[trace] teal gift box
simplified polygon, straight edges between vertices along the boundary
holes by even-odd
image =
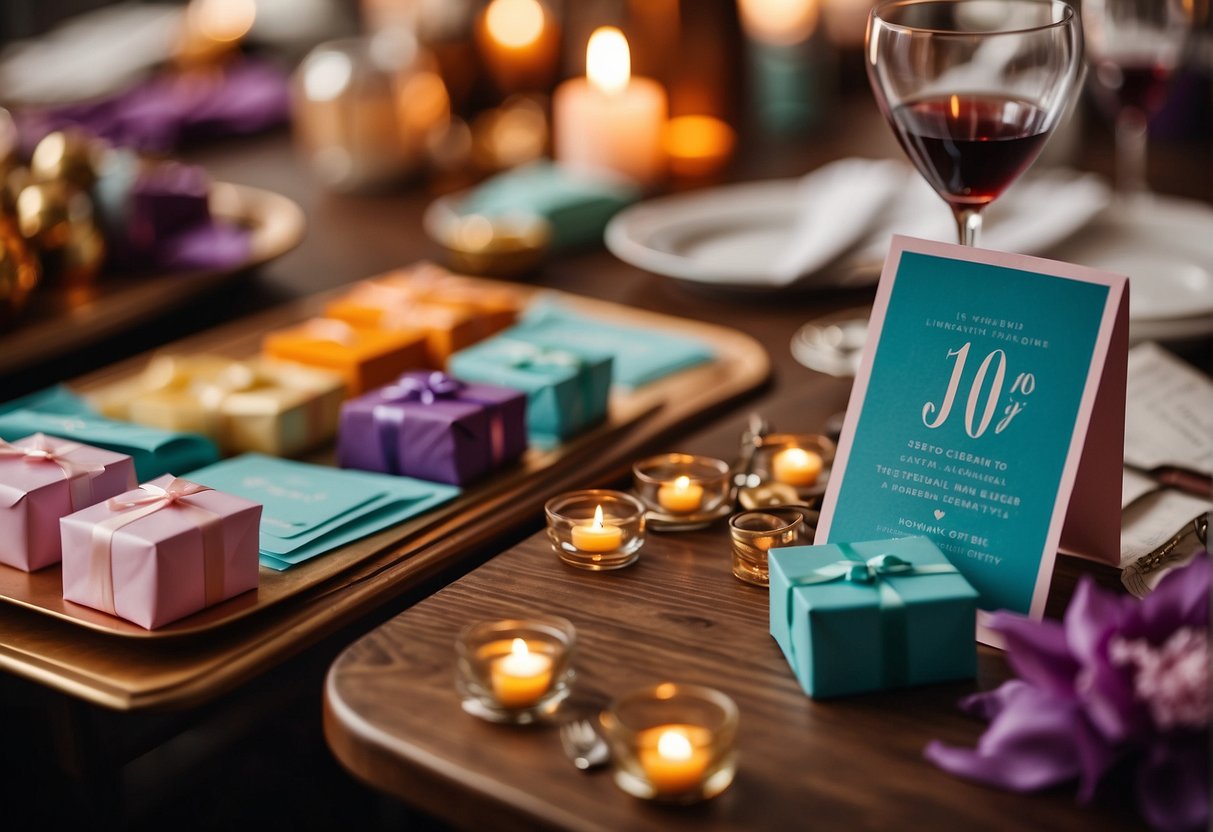
[[[76,414],[64,411],[54,412],[31,409],[16,409],[0,414],[0,438],[11,442],[28,435],[38,432],[129,455],[133,460],[138,481],[146,482],[168,473],[179,474],[218,460],[217,447],[209,439],[193,434],[176,432],[116,421],[82,410]]]
[[[521,390],[527,394],[527,429],[532,443],[540,446],[554,444],[602,421],[606,416],[612,376],[613,357],[608,353],[580,346],[554,347],[533,343],[511,330],[456,353],[448,360],[448,373],[464,381],[494,384]]]
[[[823,698],[973,677],[976,672],[976,616],[978,593],[930,540],[924,536],[885,540],[782,548],[769,551],[770,630],[808,696]]]

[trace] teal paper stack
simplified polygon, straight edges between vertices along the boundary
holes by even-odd
[[[218,459],[218,450],[212,441],[198,435],[152,428],[108,419],[85,410],[75,413],[62,411],[54,412],[32,409],[17,409],[0,414],[0,438],[10,442],[38,432],[130,455],[133,459],[138,480],[146,482],[168,473],[178,475]]]
[[[540,302],[532,306],[523,321],[509,331],[509,335],[543,346],[557,348],[577,348],[608,353],[614,357],[613,382],[623,387],[633,389],[659,380],[676,372],[714,360],[715,354],[711,347],[699,339],[644,327],[603,321],[577,313],[558,303]]]
[[[245,454],[189,473],[189,480],[263,504],[260,534],[260,564],[279,572],[421,514],[454,498],[460,492],[457,487],[397,476],[345,470],[253,454]]]
[[[527,430],[532,444],[549,447],[602,421],[606,417],[612,375],[613,357],[608,353],[575,345],[554,348],[515,337],[515,330],[511,330],[454,354],[447,364],[451,375],[464,381],[494,384],[521,390],[527,394]]]
[[[776,549],[769,551],[770,589],[770,630],[807,694],[818,699],[899,687],[970,678],[976,673],[975,629],[978,594],[927,537],[910,537],[897,539]]]

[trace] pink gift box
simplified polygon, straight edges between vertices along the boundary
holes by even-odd
[[[159,627],[258,586],[259,529],[262,505],[167,475],[130,492],[61,518],[64,599],[119,616],[148,629]]]
[[[0,440],[0,542],[0,562],[26,571],[33,571],[59,562],[61,558],[59,518],[134,488],[137,482],[131,456],[40,434],[35,434],[10,444]]]

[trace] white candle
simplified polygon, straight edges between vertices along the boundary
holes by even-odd
[[[644,185],[652,184],[664,176],[666,168],[663,132],[667,116],[667,97],[663,87],[651,78],[631,77],[628,44],[622,33],[610,26],[594,31],[587,47],[587,77],[571,79],[561,84],[553,95],[554,155],[558,162],[575,169],[606,170],[627,176]]]
[[[535,704],[547,691],[551,685],[552,659],[546,655],[531,651],[526,641],[516,637],[512,640],[510,652],[495,661],[491,667],[491,680],[494,694],[501,705],[512,708],[525,707]]]

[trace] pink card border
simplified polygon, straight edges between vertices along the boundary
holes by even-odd
[[[1029,613],[1032,618],[1042,619],[1066,514],[1110,346],[1119,308],[1127,299],[1128,278],[1114,273],[1034,256],[988,250],[894,235],[879,281],[861,361],[851,392],[830,478],[827,486],[817,530],[816,542],[827,542],[836,499],[842,484],[862,404],[866,397],[874,355],[882,333],[890,297],[903,253],[908,252],[997,266],[1107,286],[1109,290],[1083,393],[1038,571]],[[1001,640],[984,625],[987,614],[979,613],[978,640],[1001,647]],[[1113,496],[1119,508],[1118,494]]]

